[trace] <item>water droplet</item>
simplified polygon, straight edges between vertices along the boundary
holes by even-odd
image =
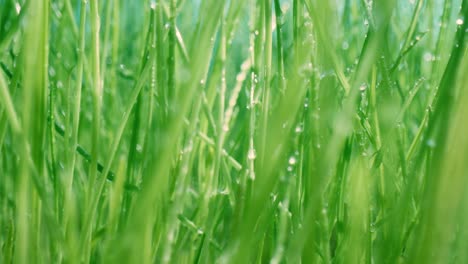
[[[364,83],[363,85],[362,83],[359,89],[361,91],[365,91],[367,89],[367,85]]]
[[[300,125],[296,126],[295,131],[297,133],[302,133],[303,132],[303,128],[301,123]]]
[[[152,0],[150,4],[150,8],[153,10],[157,9],[156,8],[156,2],[153,0]]]
[[[19,3],[15,3],[15,9],[17,14],[19,14],[21,11],[21,5]]]
[[[435,148],[436,147],[436,143],[435,140],[431,139],[429,139],[429,141],[428,139],[426,143],[427,145],[427,146],[431,148]]]
[[[295,165],[297,161],[295,157],[293,156],[289,158],[288,163],[291,165]]]
[[[344,50],[348,50],[349,46],[349,43],[346,41],[345,40],[342,44],[342,49]]]
[[[430,52],[426,52],[423,56],[424,61],[429,62],[429,61],[433,61],[435,60],[435,56],[431,53]]]
[[[141,145],[139,144],[137,144],[136,147],[136,151],[140,153],[141,153],[143,149]]]
[[[463,19],[460,18],[456,20],[456,24],[459,25],[463,25],[464,22]]]
[[[250,148],[248,152],[248,159],[250,160],[254,160],[256,157],[256,152],[254,148]]]
[[[55,70],[51,65],[49,68],[49,75],[52,77],[54,77],[56,74]]]

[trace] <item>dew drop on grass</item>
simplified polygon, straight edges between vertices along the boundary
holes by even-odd
[[[430,52],[426,52],[423,56],[424,61],[429,62],[429,61],[433,61],[435,60],[435,56],[431,53]]]
[[[140,153],[141,153],[143,149],[141,145],[139,144],[137,144],[136,147],[136,151]]]
[[[436,143],[434,139],[428,139],[426,142],[427,146],[431,148],[435,148],[436,147]]]
[[[456,24],[459,25],[463,25],[464,22],[463,19],[460,18],[456,20]]]
[[[291,156],[288,161],[289,164],[291,165],[295,165],[297,162],[296,158],[293,156]]]
[[[309,104],[307,100],[304,104],[304,108],[308,108],[309,106]]]
[[[250,160],[254,160],[256,157],[256,152],[254,148],[250,148],[248,152],[248,159]]]
[[[153,0],[152,0],[150,4],[150,8],[153,10],[157,9],[156,8],[156,2]]]
[[[303,132],[303,128],[302,124],[298,124],[300,125],[296,126],[295,130],[296,134],[297,132],[298,134]]]
[[[342,44],[342,49],[344,50],[348,50],[349,46],[349,43],[346,41],[345,40]]]
[[[56,73],[55,69],[51,66],[49,68],[49,76],[53,77],[57,74]]]
[[[21,10],[21,6],[17,1],[15,4],[15,9],[17,14],[20,14]]]

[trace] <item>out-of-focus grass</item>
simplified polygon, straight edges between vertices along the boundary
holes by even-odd
[[[104,1],[40,0],[28,1],[0,0],[0,263],[13,263],[384,263],[464,263],[468,261],[467,188],[468,135],[465,118],[468,113],[467,1],[462,0],[412,1],[224,0]]]

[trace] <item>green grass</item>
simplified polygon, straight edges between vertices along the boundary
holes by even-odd
[[[468,164],[468,141],[466,119],[468,112],[468,2],[464,0],[367,1],[271,0],[160,0],[156,1],[90,0],[0,0],[0,263],[464,263],[468,262]]]

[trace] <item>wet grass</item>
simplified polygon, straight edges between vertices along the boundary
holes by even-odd
[[[22,1],[0,0],[0,263],[464,263],[468,261],[467,171],[468,141],[466,122],[468,107],[467,2],[463,0],[411,1],[327,1],[305,0],[96,1],[48,0]]]

